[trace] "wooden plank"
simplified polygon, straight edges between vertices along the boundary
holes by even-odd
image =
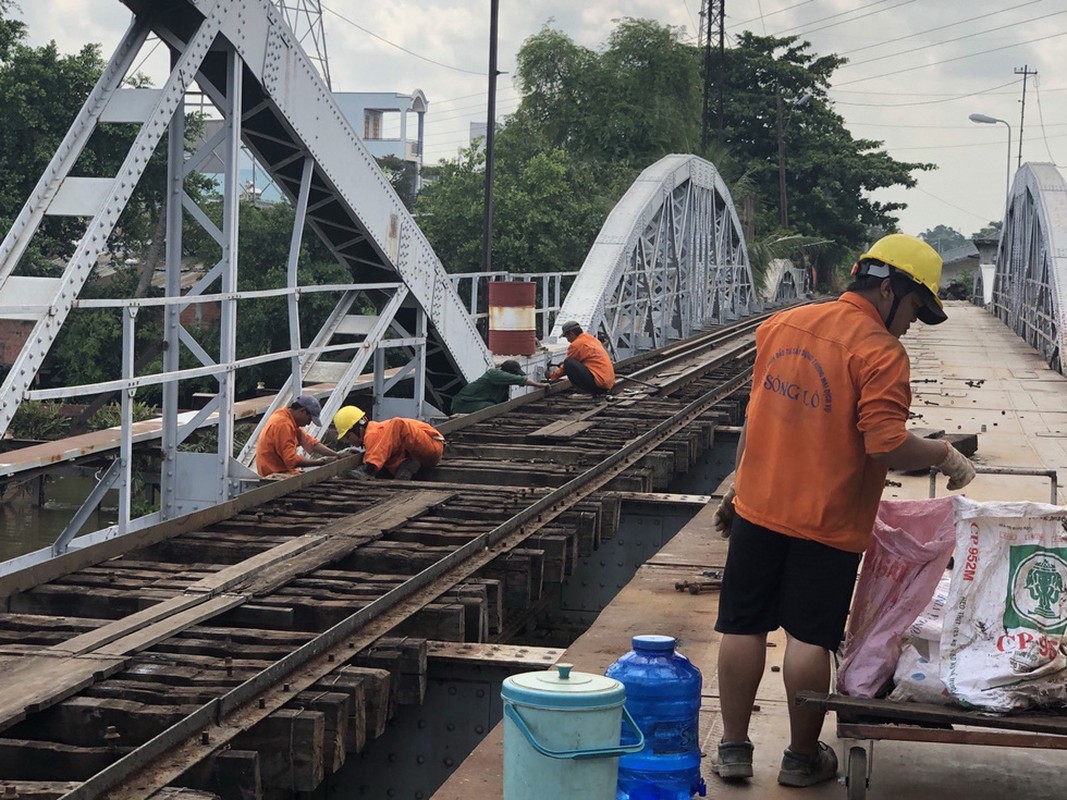
[[[254,751],[227,749],[212,754],[192,766],[174,782],[180,785],[215,792],[224,798],[241,798],[241,800],[263,800],[263,793],[259,767],[259,754]]]
[[[259,753],[260,776],[264,790],[284,790],[294,792],[311,792],[325,779],[324,751],[325,721],[323,714],[317,712],[283,708],[274,712],[247,731],[234,739],[233,746],[238,749],[254,750]]]
[[[19,800],[57,800],[75,789],[81,784],[77,781],[14,781],[0,780],[0,798],[7,797],[13,797]]]
[[[92,683],[101,676],[111,675],[122,669],[125,663],[123,659],[82,657],[73,665],[63,658],[30,658],[5,670],[4,686],[0,691],[0,732],[26,717],[26,713],[32,713],[73,695]]]

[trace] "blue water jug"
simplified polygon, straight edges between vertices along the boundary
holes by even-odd
[[[625,686],[625,706],[645,737],[645,746],[640,752],[623,756],[619,762],[616,800],[689,800],[695,795],[706,796],[706,786],[700,774],[699,726],[698,722],[702,681],[700,671],[684,656],[675,652],[675,637],[656,635],[639,635],[632,638],[632,651],[623,656],[608,668],[606,675],[619,681]],[[623,744],[627,741],[624,731]]]

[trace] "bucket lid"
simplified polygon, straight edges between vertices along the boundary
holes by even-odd
[[[676,645],[676,641],[675,637],[662,635],[637,635],[632,637],[632,649],[636,651],[655,652],[669,652],[673,651]]]
[[[622,704],[625,699],[625,687],[620,681],[600,675],[572,671],[573,665],[560,663],[551,670],[524,673],[506,678],[503,683],[501,694],[503,699],[528,705],[572,709],[590,709],[611,707]]]

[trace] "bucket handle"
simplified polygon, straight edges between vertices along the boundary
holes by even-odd
[[[533,748],[542,755],[552,758],[561,759],[587,759],[605,757],[616,757],[641,751],[645,745],[643,733],[626,708],[622,708],[623,721],[629,724],[637,734],[639,740],[634,744],[584,750],[558,751],[549,749],[537,740],[523,719],[515,706],[507,702],[504,706],[504,714],[513,721],[516,726]]]

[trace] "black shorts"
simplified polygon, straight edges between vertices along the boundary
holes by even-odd
[[[719,615],[714,629],[721,633],[746,635],[767,633],[781,627],[791,636],[803,642],[820,646],[832,651],[837,649],[842,639],[861,554],[843,551],[814,541],[788,536],[751,523],[737,516],[732,526],[719,603]]]

